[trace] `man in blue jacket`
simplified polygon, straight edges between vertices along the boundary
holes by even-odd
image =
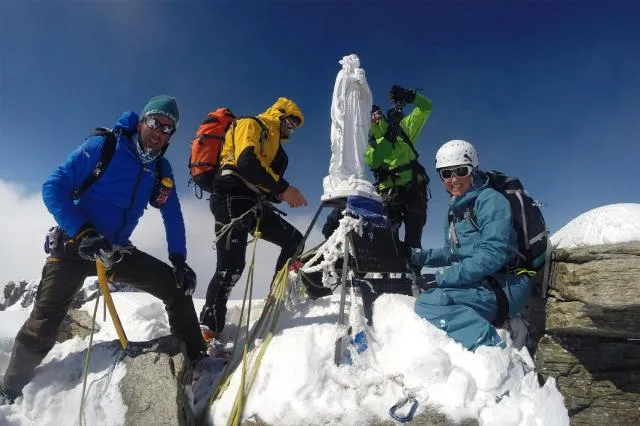
[[[20,395],[24,386],[32,379],[35,369],[55,344],[58,329],[75,295],[87,276],[96,275],[96,258],[109,267],[114,280],[127,283],[151,294],[164,302],[172,333],[185,341],[189,358],[195,361],[206,351],[191,296],[196,284],[196,275],[186,263],[185,227],[177,194],[172,188],[173,175],[169,161],[163,156],[179,121],[179,112],[175,99],[164,94],[151,99],[142,111],[140,120],[134,112],[124,113],[112,130],[90,137],[67,158],[44,183],[42,192],[45,205],[59,224],[49,232],[45,249],[49,255],[46,261],[33,310],[16,337],[9,364],[0,390],[9,402]],[[129,239],[149,203],[160,210],[165,225],[169,256],[174,268],[135,248]],[[110,160],[104,160],[104,152],[110,147],[114,149]],[[87,185],[87,177],[94,176]]]
[[[479,161],[477,152],[471,144],[462,140],[452,140],[443,145],[436,154],[436,167],[445,189],[451,196],[445,233],[445,244],[443,248],[422,250],[418,248],[413,248],[411,260],[414,265],[442,268],[436,272],[435,279],[417,299],[415,305],[416,313],[444,331],[468,350],[474,350],[481,345],[500,346],[504,344],[494,327],[500,321],[500,317],[517,315],[523,308],[529,292],[529,278],[517,275],[509,269],[510,261],[515,259],[518,248],[515,231],[512,225],[512,213],[509,202],[503,195],[490,187],[486,174],[478,169]]]

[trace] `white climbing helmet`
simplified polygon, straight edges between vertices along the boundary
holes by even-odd
[[[463,140],[450,140],[440,147],[436,154],[436,169],[469,164],[475,168],[479,167],[479,157],[473,145]]]

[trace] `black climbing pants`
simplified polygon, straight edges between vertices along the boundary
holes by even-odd
[[[260,238],[279,246],[281,250],[276,263],[276,272],[282,268],[288,259],[292,257],[303,238],[301,233],[281,216],[267,201],[260,202],[257,197],[247,196],[237,196],[213,193],[210,199],[210,208],[216,220],[215,230],[218,235],[223,226],[238,218],[243,217],[231,226],[230,230],[216,240],[216,271],[208,286],[205,305],[213,308],[215,312],[214,317],[216,324],[205,324],[219,333],[224,326],[224,319],[226,312],[226,303],[233,287],[240,277],[245,267],[245,257],[249,233],[253,235],[257,222],[257,218],[260,217]]]

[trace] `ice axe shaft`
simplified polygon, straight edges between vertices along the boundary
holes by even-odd
[[[96,259],[96,267],[100,288],[114,325],[123,350],[127,350],[128,341],[115,307],[108,285],[107,279],[106,268],[99,259]]]

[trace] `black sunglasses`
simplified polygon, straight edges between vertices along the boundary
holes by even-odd
[[[451,179],[454,175],[457,177],[465,177],[471,174],[473,170],[473,166],[469,165],[464,165],[460,166],[457,166],[453,168],[442,169],[438,170],[440,176],[443,180],[447,179]]]
[[[163,134],[167,135],[171,135],[177,130],[173,125],[163,124],[155,118],[151,117],[146,117],[144,120],[144,124],[151,129],[155,129],[160,128]]]

